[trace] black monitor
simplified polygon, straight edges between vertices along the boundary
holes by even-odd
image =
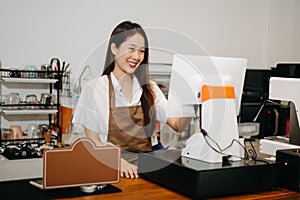
[[[300,78],[300,63],[278,63],[276,66],[276,68],[273,68],[272,72],[272,76],[277,77],[295,78]]]
[[[268,99],[269,87],[269,80],[271,76],[271,70],[265,69],[247,69],[246,72],[243,90],[243,97],[242,102],[260,102],[266,99]]]

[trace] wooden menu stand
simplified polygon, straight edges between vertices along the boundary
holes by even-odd
[[[43,176],[42,181],[43,189],[59,188],[92,185],[99,185],[115,183],[119,182],[120,158],[120,148],[116,146],[109,146],[95,147],[95,144],[89,138],[79,138],[73,142],[70,148],[57,148],[45,150],[43,158]]]

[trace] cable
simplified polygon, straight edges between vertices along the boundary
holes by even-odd
[[[229,145],[223,149],[221,148],[217,142],[208,135],[207,131],[206,131],[203,129],[201,129],[201,131],[208,146],[216,152],[222,154],[222,155],[226,155],[234,157],[237,157],[243,159],[248,159],[249,157],[249,155],[246,149],[238,140],[234,139],[231,141],[230,145]],[[234,142],[238,143],[243,149],[246,155],[246,157],[241,157],[237,156],[224,153],[224,151],[225,151],[231,147],[234,143]],[[218,149],[217,149],[211,145],[211,144],[208,140],[208,139],[212,141]]]
[[[257,157],[257,153],[254,147],[252,141],[254,140],[250,139],[245,139],[244,141],[246,142],[244,143],[249,142],[251,146],[251,149],[248,150],[248,154],[253,155],[249,158],[251,158],[255,161],[264,162],[262,163],[270,164],[267,160],[259,159]]]
[[[234,139],[231,141],[230,145],[223,149],[220,147],[218,143],[209,136],[206,130],[202,129],[202,121],[201,117],[202,109],[202,105],[200,104],[198,105],[194,105],[194,109],[196,116],[199,120],[199,128],[204,137],[205,140],[208,146],[216,152],[221,154],[223,155],[227,155],[231,157],[237,157],[243,159],[248,159],[249,155],[246,149],[245,148],[238,140]],[[228,149],[232,146],[234,142],[237,142],[243,149],[246,155],[246,157],[245,158],[237,156],[224,153],[224,151]],[[217,146],[218,150],[210,144],[207,138],[209,139]],[[200,113],[199,114],[199,115],[196,114]]]
[[[249,142],[251,146],[251,148],[246,152],[252,156],[250,158],[256,159],[257,158],[257,154],[252,142],[252,139],[249,139],[245,138],[244,141],[246,147],[246,142]]]

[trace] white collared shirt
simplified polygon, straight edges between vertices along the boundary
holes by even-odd
[[[116,107],[125,106],[139,105],[140,103],[140,98],[142,94],[142,90],[136,77],[133,78],[133,87],[132,100],[130,103],[128,100],[121,91],[121,86],[116,78],[112,72],[111,74],[111,78],[113,87],[115,91],[115,99]]]
[[[100,140],[103,142],[107,142],[109,119],[109,81],[106,75],[94,79],[88,82],[84,87],[80,95],[80,97],[76,107],[72,122],[77,125],[81,125],[93,131],[98,132],[100,136]],[[138,80],[134,76],[133,83],[133,93],[132,102],[129,103],[125,97],[120,91],[121,89],[119,83],[113,75],[113,73],[111,73],[113,88],[114,86],[115,92],[116,106],[125,106],[140,105],[140,98],[142,94],[142,89],[139,84]],[[155,82],[151,81],[151,84],[155,95],[155,99],[154,104],[156,111],[156,120],[164,124],[166,123],[167,119],[167,100],[162,92]]]

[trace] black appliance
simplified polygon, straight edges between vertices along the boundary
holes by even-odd
[[[247,69],[246,72],[241,103],[241,109],[239,121],[242,122],[252,122],[254,121],[260,123],[260,129],[259,138],[263,138],[267,136],[276,135],[284,135],[288,134],[289,128],[289,106],[280,105],[280,101],[269,101],[269,81],[271,76],[275,73],[274,69],[270,70],[266,69]]]
[[[249,193],[271,190],[277,187],[277,163],[272,161],[258,160],[247,161],[245,160],[229,162],[224,165],[224,163],[209,163],[189,158],[181,157],[181,150],[160,150],[147,153],[139,153],[139,174],[144,178],[194,199],[204,199],[213,197]]]
[[[281,187],[287,188],[296,191],[300,192],[300,149],[286,149],[284,150],[277,150],[276,155],[276,161],[279,165],[279,170],[278,177],[279,179],[278,184],[281,184]]]
[[[278,77],[295,78],[300,78],[300,63],[278,63],[275,68],[272,69],[272,76],[274,77]]]

